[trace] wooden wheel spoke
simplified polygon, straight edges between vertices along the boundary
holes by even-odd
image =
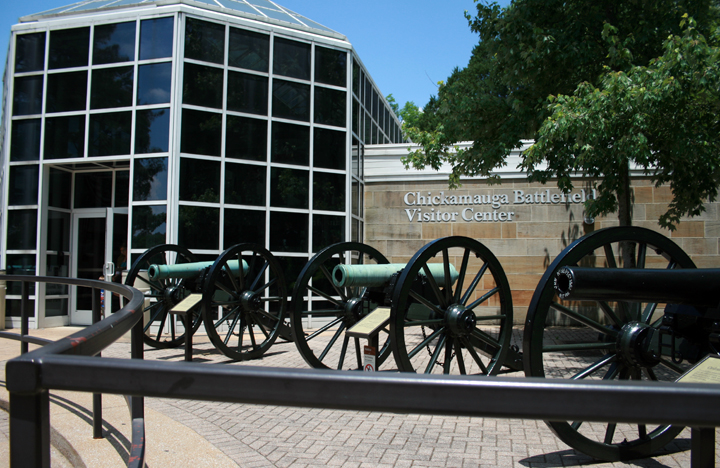
[[[571,424],[571,426],[572,428],[577,431],[583,423],[583,421],[576,421]]]
[[[265,325],[260,321],[255,313],[256,312],[250,312],[249,314],[252,318],[254,322],[254,323],[258,325],[258,327],[264,336],[266,340],[269,339],[269,334],[267,333]],[[274,328],[273,326],[271,329]]]
[[[346,353],[349,343],[349,337],[350,336],[346,335],[344,337],[342,346],[339,359],[338,361],[337,370],[342,370],[344,363]]]
[[[443,319],[430,319],[426,320],[414,320],[406,321],[404,325],[406,329],[409,327],[424,326],[441,325],[446,321]]]
[[[601,324],[594,320],[580,314],[556,302],[553,302],[550,307],[563,314],[595,330],[602,334],[606,335],[612,338],[613,342],[617,337],[618,332]]]
[[[433,311],[437,314],[444,316],[444,310],[437,305],[433,304],[421,295],[414,291],[410,291],[408,295],[421,304],[427,307]]]
[[[461,294],[464,283],[465,275],[466,275],[469,262],[470,249],[466,248],[464,252],[459,273],[457,285],[455,291],[454,302],[459,303],[461,299]]]
[[[606,244],[603,246],[605,254],[605,258],[607,262],[609,268],[617,268],[617,264],[615,258],[614,252],[611,244]]]
[[[221,316],[214,324],[215,329],[230,318],[234,313],[238,311],[239,308],[233,308],[226,314]],[[220,309],[223,311],[226,310],[224,307]]]
[[[443,249],[443,265],[445,292],[445,303],[450,304],[453,297],[450,272],[450,264],[447,249]]]
[[[221,268],[228,280],[233,291],[244,291],[244,281],[242,269],[242,258],[239,259],[240,269],[240,273],[238,278],[236,279],[235,275],[232,271],[227,262],[223,264]],[[218,280],[217,285],[222,287],[222,282]]]
[[[491,297],[501,291],[499,287],[496,287],[491,290],[475,301],[471,304],[467,306],[468,311],[469,310],[473,310],[478,306],[486,301]]]
[[[344,288],[340,288],[336,286],[332,278],[332,274],[331,273],[324,264],[318,266],[320,270],[333,289],[336,291],[337,295],[341,298],[342,302],[347,302],[348,298],[345,293]]]
[[[647,426],[643,424],[639,424],[638,427],[638,433],[639,439],[643,440],[648,439]]]
[[[652,368],[648,367],[644,367],[643,369],[648,379],[652,380],[657,381],[658,379]]]
[[[311,340],[320,334],[331,328],[335,325],[343,321],[345,317],[340,317],[335,320],[325,325],[307,337],[306,336],[306,341],[310,341]]]
[[[227,346],[228,343],[231,337],[236,326],[238,321],[241,317],[241,313],[237,313],[239,314],[236,314],[232,322],[228,328],[228,331],[223,341],[223,343]]]
[[[449,374],[452,362],[453,348],[453,338],[450,336],[446,336],[445,351],[445,356],[443,364],[443,374]]]
[[[342,302],[329,295],[322,291],[312,286],[308,285],[307,289],[308,289],[312,292],[320,296],[338,306],[342,306]]]
[[[467,290],[461,299],[460,304],[466,304],[470,297],[471,297],[480,281],[489,267],[489,263],[485,262],[474,278]]]
[[[647,324],[648,324],[657,308],[658,304],[656,303],[648,303],[645,308],[642,314],[641,318],[641,322]]]
[[[454,349],[458,364],[458,368],[461,375],[465,375],[467,374],[462,353],[462,348],[459,338],[458,340],[454,340],[453,345],[454,343]]]
[[[595,350],[614,350],[617,346],[615,342],[596,342],[592,343],[576,343],[553,345],[547,345],[542,348],[543,353],[556,352],[582,351]]]
[[[248,320],[247,326],[248,334],[250,338],[253,350],[257,348],[258,347],[253,329],[254,328],[250,322]],[[240,349],[240,347],[237,348]]]
[[[321,361],[322,361],[335,343],[339,337],[345,329],[345,325],[343,322],[326,346],[321,355],[317,357]]]
[[[463,338],[462,341],[468,351],[473,359],[480,368],[483,374],[488,374],[488,369],[483,363],[480,357],[475,350],[472,344],[467,339]]]
[[[436,363],[439,358],[440,354],[442,351],[448,335],[443,334],[439,339],[437,344],[428,363],[424,372],[426,374],[431,373],[433,367]]]
[[[342,309],[317,309],[315,310],[306,310],[301,312],[302,317],[310,316],[317,317],[337,317],[344,312]]]
[[[603,380],[613,380],[617,375],[620,370],[620,366],[618,362],[617,361],[612,363],[610,367],[607,371],[603,377]]]
[[[411,358],[415,356],[415,355],[432,341],[439,335],[445,331],[445,328],[440,328],[436,330],[426,338],[418,345],[408,353],[408,357]]]
[[[167,312],[162,315],[162,316],[156,337],[156,341],[160,341],[160,337],[164,328],[166,319],[167,319],[168,315],[168,313]]]
[[[597,301],[600,308],[610,319],[618,328],[622,327],[623,323],[612,308],[609,305],[606,301]]]
[[[257,286],[263,278],[265,273],[269,267],[269,262],[265,261],[262,267],[254,279],[249,288],[250,290],[255,291],[261,291],[268,287],[275,282],[275,277],[263,287],[257,290]]]
[[[357,367],[358,369],[362,369],[363,368],[363,364],[361,360],[360,343],[360,342],[359,338],[354,338],[354,342],[356,354]]]
[[[269,288],[276,283],[277,279],[278,278],[272,278],[272,279],[262,286],[258,288],[256,283],[254,283],[252,288],[250,290],[254,292],[256,294],[258,294],[264,291]]]
[[[683,374],[684,370],[680,367],[672,362],[669,361],[665,358],[661,358],[660,363],[669,369],[679,374]]]
[[[615,433],[616,427],[616,423],[609,423],[606,429],[604,441],[605,444],[611,444]]]
[[[647,250],[647,243],[641,241],[638,245],[638,250],[636,264],[636,268],[645,269]]]
[[[476,328],[472,331],[470,336],[479,340],[489,345],[495,349],[500,349],[501,345],[496,339],[484,332]]]
[[[427,263],[423,265],[423,270],[425,273],[426,278],[429,284],[430,288],[433,292],[440,305],[444,309],[448,305],[443,293],[440,289],[434,277],[431,272],[428,264]]]
[[[579,380],[589,376],[601,369],[603,367],[613,362],[616,357],[616,354],[610,354],[605,356],[571,378],[573,380]]]

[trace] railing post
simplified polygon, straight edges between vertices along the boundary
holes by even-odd
[[[50,422],[49,391],[41,390],[38,394],[26,394],[10,393],[10,468],[50,468]]]
[[[128,462],[128,468],[144,468],[145,464],[144,460],[146,443],[145,437],[144,416],[144,397],[140,396],[129,396],[130,408],[133,436],[132,434],[133,445]],[[144,359],[144,347],[143,338],[144,332],[143,307],[137,312],[141,315],[140,320],[134,325],[131,331],[131,359]],[[135,446],[135,442],[141,443],[141,446]]]
[[[102,395],[99,393],[93,393],[93,439],[103,439],[102,424]],[[96,288],[92,288],[92,323],[95,324],[101,320],[101,312],[100,289]],[[98,353],[97,357],[101,357],[101,353]]]
[[[25,281],[21,281],[21,336],[25,337],[28,333],[29,309],[30,309],[29,296],[29,283]],[[22,340],[21,345],[21,354],[24,354],[28,352],[28,343]]]

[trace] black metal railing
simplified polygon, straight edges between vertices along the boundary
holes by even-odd
[[[322,370],[232,366],[186,362],[166,362],[89,357],[123,334],[108,327],[111,317],[70,338],[82,352],[67,353],[69,343],[47,345],[43,354],[29,353],[7,362],[7,379],[11,400],[11,452],[20,450],[27,455],[34,453],[45,442],[49,424],[37,408],[47,406],[47,392],[51,389],[169,398],[351,410],[524,419],[610,422],[644,424],[669,424],[693,427],[691,463],[694,468],[713,466],[715,426],[720,426],[720,384],[692,384],[646,381],[572,381],[556,379],[431,375],[349,372]],[[21,413],[29,428],[13,428],[13,408]],[[22,462],[12,463],[12,467],[49,466],[37,458],[31,465],[25,457]],[[19,441],[13,430],[21,430],[26,440]]]
[[[36,276],[2,275],[3,280],[21,282],[21,334],[2,332],[0,337],[21,341],[21,356],[9,361],[6,366],[6,380],[10,398],[10,465],[14,467],[50,467],[50,449],[49,390],[53,387],[41,387],[35,384],[42,373],[49,368],[45,361],[51,356],[86,357],[97,362],[101,351],[131,330],[131,358],[143,359],[142,334],[142,307],[145,296],[136,289],[124,285],[94,280]],[[93,325],[65,338],[53,342],[28,336],[28,322],[30,314],[29,284],[38,282],[69,285],[92,288]],[[142,396],[132,396],[128,400],[132,422],[132,439],[128,467],[143,468],[145,452],[144,404]],[[100,289],[119,294],[127,300],[123,309],[100,321]],[[93,391],[93,437],[102,438],[101,423],[102,414],[101,392]],[[45,345],[28,353],[28,343]]]

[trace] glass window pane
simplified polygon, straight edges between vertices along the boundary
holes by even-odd
[[[271,185],[270,189],[271,199],[271,206],[276,207],[281,207],[307,209],[309,205],[309,171],[285,168],[271,168]]]
[[[88,152],[89,156],[102,156],[130,154],[131,142],[130,143],[132,113],[129,111],[125,112],[119,112],[99,114],[94,114],[90,116],[90,122],[88,148]]]
[[[68,299],[64,298],[52,299],[48,298],[45,302],[45,317],[68,316]],[[67,276],[65,275],[52,275],[55,276]],[[50,295],[49,291],[47,294]],[[50,267],[48,264],[48,268]]]
[[[188,63],[184,63],[183,93],[183,103],[220,109],[222,108],[223,89],[223,70],[218,68]]]
[[[87,88],[87,71],[78,71],[80,72],[60,73],[48,74],[48,88],[46,100],[46,112],[61,112],[81,110],[86,110]]]
[[[8,205],[36,205],[38,202],[38,184],[39,166],[35,164],[31,165],[15,166],[10,166]]]
[[[346,133],[333,130],[328,130],[324,128],[315,128],[313,139],[313,165],[316,167],[323,167],[329,169],[337,169],[344,170],[347,156],[347,144],[345,141]]]
[[[313,230],[312,251],[317,252],[333,244],[345,241],[345,217],[339,216],[332,216],[313,214]]]
[[[229,110],[262,115],[267,115],[268,99],[268,78],[265,77],[240,73],[230,71],[228,75],[228,87],[227,106]]]
[[[192,18],[187,18],[185,36],[185,57],[193,59],[222,64],[224,60],[225,25],[212,23]]]
[[[273,122],[272,127],[271,161],[279,163],[290,164],[305,166],[309,166],[310,131],[310,127],[277,122]]]
[[[102,64],[133,61],[135,56],[135,36],[136,22],[129,22],[101,25],[96,26],[94,31],[93,48],[93,64]]]
[[[46,118],[45,124],[44,159],[75,158],[84,156],[85,115],[69,116]]]
[[[315,55],[315,81],[342,87],[346,87],[347,67],[347,52],[316,46]]]
[[[272,113],[274,117],[284,118],[303,121],[309,121],[310,117],[310,86],[299,83],[290,82],[279,80],[274,80],[273,85],[273,109]]]
[[[138,110],[136,114],[135,154],[148,153],[168,152],[169,146],[170,109],[164,109]]]
[[[127,207],[129,200],[129,170],[115,171],[115,184],[114,207]]]
[[[74,201],[74,208],[85,208],[110,207],[112,199],[112,172],[108,171],[106,172],[80,172],[75,174]]]
[[[178,239],[179,244],[191,250],[196,249],[218,250],[219,246],[219,208],[213,208],[181,205],[179,208]]]
[[[278,212],[270,212],[270,250],[281,252],[307,252],[308,248],[308,215],[300,213]]]
[[[54,69],[85,66],[89,65],[88,64],[89,40],[90,28],[88,27],[50,31],[49,62],[49,69]]]
[[[366,112],[364,115],[364,138],[363,142],[366,144],[370,144],[371,142],[372,122],[370,115]]]
[[[359,166],[360,158],[359,151],[360,153],[359,141],[355,138],[353,138],[352,143],[351,153],[351,157],[352,175],[360,178]]]
[[[147,249],[157,245],[166,243],[166,214],[167,208],[164,204],[160,206],[135,206],[132,210],[132,248]]]
[[[372,86],[371,82],[367,79],[366,75],[364,81],[363,99],[363,103],[365,107],[367,112],[371,112],[372,102]]]
[[[98,69],[93,70],[92,75],[91,98],[91,109],[97,109],[103,108],[126,107],[132,105],[134,70],[132,66],[122,67]]]
[[[360,68],[357,62],[353,60],[352,77],[352,89],[354,94],[359,98],[360,96],[360,88],[361,76]]]
[[[313,185],[313,208],[317,210],[338,211],[345,211],[345,196],[346,192],[345,175],[341,174],[314,172]]]
[[[13,110],[13,115],[21,115],[40,114],[42,107],[43,81],[43,75],[36,76],[16,77],[14,81]]]
[[[315,123],[342,127],[346,127],[346,100],[347,92],[319,87],[315,87],[315,98],[314,115]]]
[[[360,111],[359,102],[355,99],[353,99],[352,113],[351,116],[352,126],[352,130],[355,134],[359,134],[359,124],[360,118],[359,120]]]
[[[21,34],[16,36],[15,72],[19,73],[44,70],[45,44],[45,32],[39,32],[41,33]]]
[[[52,210],[48,210],[48,225],[47,246],[47,250],[58,252],[68,252],[70,249],[70,227],[71,217],[70,213],[63,212]]]
[[[226,208],[224,211],[224,237],[223,250],[239,243],[254,243],[265,246],[265,219],[266,215],[265,211],[245,210],[239,210]]]
[[[153,59],[173,56],[172,55],[173,33],[174,19],[170,17],[141,21],[139,60]]]
[[[7,210],[7,250],[32,250],[36,249],[37,220],[37,210],[33,209],[24,209],[20,210]]]
[[[218,203],[220,200],[220,161],[209,161],[183,157],[180,161],[180,200],[203,202],[211,202]]]
[[[373,89],[373,104],[372,115],[376,122],[379,120],[378,114],[379,106],[379,98],[377,93],[375,89]]]
[[[265,34],[242,30],[234,28],[230,28],[229,47],[229,54],[228,61],[230,66],[264,72],[268,72],[269,56],[269,36]]]
[[[41,123],[41,119],[32,119],[30,120],[16,120],[12,122],[10,154],[10,161],[25,161],[38,160],[40,153],[40,143]]]
[[[8,254],[6,257],[6,266],[7,274],[12,275],[36,275],[36,262],[34,254]],[[21,295],[21,282],[7,282],[7,294],[16,295]],[[13,303],[17,308],[14,310],[8,310],[6,315],[11,316],[20,316],[20,300],[14,300],[12,301],[8,300],[6,304],[9,309]],[[29,283],[29,294],[33,296],[35,289],[35,283]],[[30,303],[31,311],[34,303],[31,299]]]
[[[227,158],[245,159],[259,161],[267,161],[267,132],[268,122],[265,120],[261,120],[228,115],[227,120],[226,155]]]
[[[360,185],[358,180],[352,177],[351,200],[351,210],[353,214],[357,216],[361,216],[360,209],[359,197],[360,193]]]
[[[162,200],[167,200],[168,166],[168,158],[136,158],[134,164],[133,187],[133,201]]]
[[[266,198],[266,172],[267,168],[264,166],[259,166],[240,164],[226,163],[225,168],[225,204],[231,204],[264,206]]]
[[[300,79],[310,80],[310,63],[311,49],[309,44],[276,37],[274,42],[273,63],[273,74],[282,75]]]
[[[183,109],[182,118],[181,152],[205,155],[220,156],[221,150],[221,136],[222,118],[220,114],[206,112],[187,109]]]
[[[144,65],[138,67],[138,86],[137,105],[143,105],[169,103],[171,95],[171,86],[172,62],[165,62],[163,63],[156,63]]]
[[[49,206],[53,207],[69,209],[71,208],[71,199],[72,173],[70,172],[53,168],[50,168],[49,181]]]

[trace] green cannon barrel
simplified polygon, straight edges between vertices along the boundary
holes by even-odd
[[[405,268],[407,264],[384,264],[362,265],[351,265],[341,264],[334,267],[332,275],[334,284],[339,287],[353,287],[357,286],[366,287],[379,287],[388,283],[392,275]],[[431,274],[440,287],[446,287],[445,271],[442,263],[428,264]],[[449,285],[453,285],[459,275],[454,266],[450,263],[449,268],[450,272]],[[421,270],[419,274],[424,275],[424,270]]]
[[[176,279],[190,279],[198,277],[206,269],[212,266],[216,262],[210,261],[205,262],[199,262],[176,264],[177,265],[155,264],[151,265],[148,269],[148,278],[151,280]],[[238,260],[229,260],[227,265],[236,277],[240,270]],[[248,268],[247,264],[243,259],[243,276],[247,274]]]

